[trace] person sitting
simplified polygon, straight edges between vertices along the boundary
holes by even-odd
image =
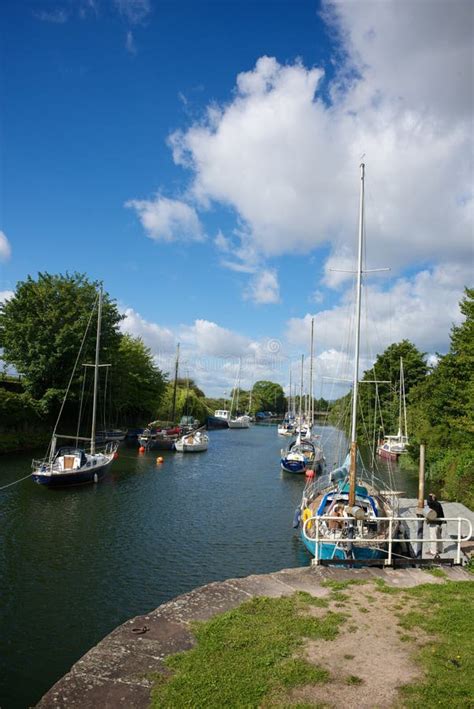
[[[335,531],[343,527],[343,522],[342,518],[344,513],[344,507],[340,504],[336,504],[330,514],[330,516],[333,518],[328,520],[327,524],[329,529]]]
[[[441,526],[444,522],[444,512],[442,507],[435,494],[429,493],[427,500],[427,504],[430,509],[436,511],[436,519],[428,521],[431,544],[430,542],[430,549],[427,553],[432,556],[437,556],[443,552],[443,545],[440,540],[442,536],[442,528]]]

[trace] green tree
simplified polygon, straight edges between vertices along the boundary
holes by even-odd
[[[365,372],[362,378],[363,383],[359,388],[359,435],[369,443],[372,439],[374,434],[373,427],[377,426],[376,435],[383,424],[383,433],[396,433],[399,425],[400,387],[400,366],[403,359],[403,367],[405,390],[407,399],[412,388],[425,379],[428,369],[426,361],[426,354],[419,351],[412,343],[405,339],[398,343],[393,343],[381,354],[377,356],[373,367]],[[374,380],[389,383],[376,385],[372,383]],[[377,408],[377,418],[374,418],[374,412]]]
[[[120,423],[137,424],[151,419],[156,415],[166,386],[166,381],[161,371],[155,366],[150,349],[139,339],[126,334],[121,337],[118,351],[111,374],[111,397],[114,414],[114,420]]]
[[[48,391],[51,401],[61,397],[72,371],[86,327],[97,298],[97,283],[92,283],[82,274],[53,275],[46,273],[39,273],[37,281],[30,277],[18,284],[14,296],[0,306],[0,345],[3,349],[3,359],[6,364],[13,365],[19,374],[23,376],[26,389],[36,399],[44,397]],[[117,351],[120,340],[119,324],[122,318],[115,304],[108,295],[104,293],[101,340],[101,360],[110,362]],[[84,361],[93,362],[95,347],[95,328],[92,327],[83,349]]]
[[[452,498],[458,472],[453,463],[451,452],[455,452],[464,461],[462,465],[464,472],[461,478],[465,478],[469,469],[472,482],[474,475],[472,453],[474,444],[474,289],[467,289],[459,307],[465,318],[463,324],[452,327],[450,351],[445,356],[440,356],[437,364],[427,378],[414,389],[410,397],[409,418],[412,431],[413,453],[414,458],[420,442],[425,442],[427,449],[427,466],[435,480],[442,484],[446,481],[448,474],[451,479],[450,494]],[[471,454],[471,468],[466,462]]]
[[[286,411],[286,398],[283,389],[280,384],[269,381],[262,380],[256,382],[252,391],[253,404],[252,409],[256,411],[270,411],[282,414]]]

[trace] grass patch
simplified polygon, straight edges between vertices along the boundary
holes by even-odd
[[[345,654],[343,659],[350,660],[354,659],[355,656],[351,654]]]
[[[360,607],[359,610],[362,613],[369,613],[369,609],[368,609],[364,607]]]
[[[374,580],[376,590],[383,593],[390,594],[398,594],[400,589],[387,585],[384,579],[378,578]]]
[[[474,699],[472,680],[474,673],[474,582],[454,582],[448,581],[440,585],[427,584],[408,590],[408,596],[424,611],[414,610],[408,613],[399,624],[406,629],[419,627],[431,634],[436,635],[436,641],[422,648],[418,657],[426,672],[425,682],[404,687],[405,706],[414,708],[433,705],[461,709],[473,705]]]
[[[363,683],[363,679],[355,675],[349,675],[349,676],[345,678],[344,683],[350,685],[360,685]]]
[[[308,611],[311,606],[319,605],[321,600],[304,593],[297,593],[291,597],[279,598],[253,598],[238,608],[218,616],[204,623],[196,623],[192,625],[197,641],[196,647],[189,651],[172,656],[167,661],[167,666],[175,672],[156,683],[152,693],[152,707],[168,708],[183,707],[212,707],[233,706],[258,707],[271,697],[278,698],[292,687],[328,681],[330,674],[296,656],[305,638],[331,640],[337,636],[339,627],[346,619],[342,614],[329,611],[321,618],[312,617]]]
[[[346,590],[349,586],[354,585],[363,585],[367,584],[367,580],[357,579],[340,581],[330,580],[326,580],[321,583],[321,586],[328,588],[330,588],[334,591],[341,591]]]
[[[347,594],[340,591],[333,591],[330,596],[330,600],[342,602],[349,600],[350,596]]]
[[[425,571],[435,577],[442,578],[447,578],[447,575],[441,568],[437,567],[428,567],[423,569],[425,570]]]

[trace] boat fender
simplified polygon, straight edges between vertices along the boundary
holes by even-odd
[[[97,473],[94,473],[94,479],[93,477],[94,483],[96,483],[98,482],[98,477]]]
[[[156,458],[156,463],[158,464],[162,464],[164,460],[163,457],[160,456]]]
[[[294,529],[297,529],[299,526],[301,518],[301,511],[299,507],[297,508],[296,508],[293,521],[293,525],[292,525]]]
[[[308,508],[305,508],[303,512],[302,518],[303,524],[309,520],[313,515],[312,511]],[[312,521],[309,521],[306,525],[306,529],[310,529],[312,525]]]

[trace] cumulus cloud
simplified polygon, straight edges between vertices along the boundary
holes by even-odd
[[[8,290],[3,290],[5,291],[0,291],[0,304],[10,299],[14,296],[14,291]]]
[[[192,196],[206,208],[214,202],[235,209],[255,250],[264,256],[307,251],[330,242],[335,254],[355,251],[358,200],[358,164],[361,154],[366,152],[368,254],[375,262],[371,267],[388,264],[397,269],[417,263],[448,259],[460,262],[471,256],[472,202],[471,129],[467,117],[472,101],[472,60],[469,34],[472,5],[467,2],[414,3],[403,8],[394,0],[381,2],[341,3],[326,2],[324,14],[338,34],[343,66],[330,86],[332,101],[328,103],[321,92],[322,69],[305,67],[301,62],[283,65],[271,57],[261,57],[252,70],[238,74],[233,99],[226,104],[210,106],[204,119],[169,137],[175,162],[192,172]],[[336,285],[340,278],[327,276],[327,285]],[[385,264],[378,263],[383,252]]]
[[[125,332],[135,337],[140,337],[151,350],[155,356],[174,351],[176,344],[176,340],[172,331],[168,329],[146,320],[138,313],[131,308],[127,308],[124,312],[125,317],[121,324],[121,329]]]
[[[6,235],[3,231],[0,231],[0,261],[6,261],[10,258],[11,254],[11,247],[8,239]]]
[[[278,303],[280,299],[278,278],[276,272],[273,270],[266,269],[261,271],[254,276],[246,292],[245,297],[258,304],[263,304]]]
[[[249,351],[250,340],[245,337],[220,326],[213,322],[198,318],[192,326],[182,327],[180,337],[183,342],[186,346],[197,354],[201,355],[225,357],[238,357],[245,356]]]
[[[157,194],[154,200],[129,200],[124,206],[134,209],[137,213],[144,229],[149,237],[155,240],[169,242],[177,240],[204,240],[204,233],[200,220],[194,208],[182,201],[167,198]]]
[[[421,271],[412,278],[399,278],[387,290],[379,285],[365,285],[363,293],[362,337],[361,341],[362,355],[369,360],[392,343],[408,339],[424,352],[431,353],[446,350],[447,344],[446,334],[450,331],[452,325],[462,322],[462,316],[459,310],[460,284],[468,283],[472,276],[470,265],[445,264],[434,268]],[[348,296],[341,305],[315,314],[315,337],[319,350],[334,348],[345,351],[350,348],[354,329],[354,307]],[[312,315],[307,313],[303,318],[292,318],[287,322],[286,338],[295,345],[308,342]],[[373,335],[370,339],[367,334],[367,330]]]

